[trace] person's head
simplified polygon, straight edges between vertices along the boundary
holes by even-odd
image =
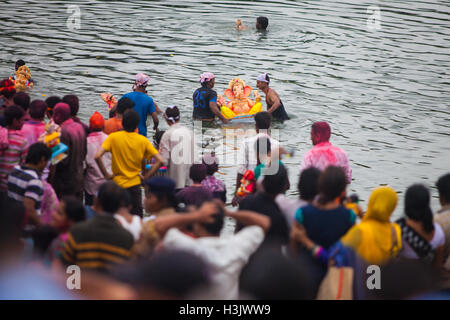
[[[60,97],[56,96],[51,96],[45,100],[45,102],[47,105],[47,115],[49,119],[51,119],[53,115],[53,111],[55,106],[59,103],[63,101],[62,100]]]
[[[256,83],[257,88],[264,92],[269,86],[270,80],[268,73],[263,73],[265,74],[260,74],[257,78],[257,85]]]
[[[173,299],[188,299],[189,295],[198,290],[202,290],[210,284],[210,272],[208,264],[198,256],[190,252],[177,249],[169,249],[165,248],[148,257],[137,262],[122,266],[114,271],[115,275],[120,281],[132,285],[136,290],[139,298],[144,300]]]
[[[269,174],[265,175],[262,184],[265,192],[271,196],[274,197],[284,192],[289,184],[288,174],[287,170],[283,164],[279,163],[277,172],[274,174]]]
[[[407,188],[405,195],[405,199],[404,208],[406,216],[410,219],[421,223],[423,228],[425,232],[430,233],[434,231],[433,214],[430,205],[430,192],[424,185],[420,184],[415,184]]]
[[[70,106],[70,113],[71,117],[72,117],[76,116],[79,110],[79,100],[77,96],[75,95],[67,95],[63,97],[62,101]]]
[[[450,173],[447,173],[447,174],[440,177],[436,183],[436,186],[438,190],[441,205],[443,206],[450,205]]]
[[[318,183],[321,172],[320,170],[314,167],[309,167],[301,172],[298,183],[298,188],[299,194],[301,199],[308,202],[312,202],[318,193]]]
[[[150,80],[149,76],[140,72],[135,76],[135,83],[133,87],[133,89],[134,91],[145,92],[148,85],[149,80]]]
[[[328,166],[319,176],[318,184],[319,200],[318,200],[320,204],[326,204],[334,201],[338,198],[341,199],[345,197],[345,193],[347,184],[346,176],[344,171],[342,168],[334,166]]]
[[[200,77],[200,82],[202,86],[210,88],[213,88],[215,83],[215,77],[213,73],[209,72],[204,72],[206,73],[202,73]]]
[[[102,211],[111,214],[115,214],[121,206],[121,200],[122,188],[115,183],[111,181],[107,181],[100,186],[97,196],[95,199],[96,204],[95,204],[97,208]]]
[[[177,209],[178,205],[178,201],[176,200],[175,191],[176,187],[175,183],[172,179],[165,177],[161,176],[157,176],[149,179],[144,182],[146,189],[146,194],[144,204],[145,210],[148,212],[154,213],[166,208],[172,208]]]
[[[382,186],[373,190],[370,196],[368,204],[368,208],[364,217],[365,220],[368,219],[376,220],[380,222],[389,222],[392,214],[396,207],[398,199],[397,195],[394,189],[386,186]]]
[[[271,144],[270,140],[267,136],[263,136],[259,138],[258,138],[256,142],[255,143],[255,147],[257,158],[257,163],[259,164],[264,162],[271,154]]]
[[[103,117],[98,111],[94,112],[89,121],[89,129],[92,131],[101,131],[103,130],[105,121]]]
[[[58,229],[52,226],[48,225],[39,225],[31,232],[31,236],[33,241],[33,259],[40,260],[44,258],[51,243],[57,237],[59,233]]]
[[[307,271],[311,269],[305,260],[295,260],[283,254],[278,247],[265,246],[256,252],[242,272],[240,278],[240,287],[243,294],[249,296],[245,298],[267,300],[307,300],[314,299],[314,292],[310,276]]]
[[[20,59],[16,61],[15,66],[15,71],[16,71],[22,66],[26,64],[24,60]]]
[[[156,149],[159,149],[162,137],[166,131],[164,130],[158,130],[154,135],[153,140],[153,144]]]
[[[311,134],[311,138],[313,145],[320,144],[318,143],[328,142],[330,138],[331,134],[331,129],[328,123],[326,122],[316,122],[312,125]]]
[[[86,219],[86,215],[85,208],[82,202],[77,198],[73,196],[67,196],[62,198],[55,213],[53,214],[52,219],[51,225],[57,228],[62,232],[66,232],[72,225],[78,222],[84,221]]]
[[[209,223],[202,223],[196,222],[193,227],[195,235],[199,237],[204,237],[219,236],[223,227],[225,214],[224,210],[221,206],[216,204],[217,212],[212,216],[214,220],[213,222]]]
[[[14,105],[7,107],[4,113],[5,121],[7,127],[12,130],[21,130],[25,120],[25,112],[21,107]]]
[[[129,110],[123,115],[122,124],[125,131],[130,132],[134,132],[136,129],[139,123],[140,119],[139,114],[134,110]]]
[[[22,107],[23,110],[26,111],[29,109],[30,105],[30,98],[28,94],[24,92],[19,92],[15,94],[13,98],[14,104],[19,106]]]
[[[206,168],[206,174],[209,176],[215,175],[213,174],[218,171],[219,165],[219,161],[217,157],[215,155],[211,154],[205,154],[202,159],[202,164],[204,164]]]
[[[70,107],[67,103],[61,102],[56,104],[53,110],[53,119],[56,124],[60,125],[71,117],[71,112]]]
[[[266,30],[269,22],[267,17],[266,17],[261,16],[256,19],[256,29],[259,30]]]
[[[264,111],[256,114],[254,118],[255,120],[256,131],[263,130],[267,130],[270,128],[271,124],[272,117],[271,114],[265,111]]]
[[[44,119],[47,109],[47,104],[42,100],[38,100],[38,99],[32,101],[29,108],[29,112],[30,116],[32,119],[41,121]]]
[[[170,126],[180,121],[180,114],[179,110],[177,106],[173,105],[166,108],[164,115],[164,117],[169,126]]]
[[[31,165],[36,168],[39,172],[43,172],[48,162],[51,157],[52,153],[51,149],[47,147],[44,143],[40,142],[36,142],[29,147],[25,162],[26,162],[27,165]]]
[[[16,93],[16,89],[14,84],[11,80],[7,79],[3,79],[5,80],[0,81],[0,98],[2,95],[5,99],[10,100],[12,100],[13,97]]]
[[[206,166],[203,164],[192,164],[190,168],[189,174],[189,178],[195,183],[201,183],[206,177]]]
[[[130,99],[126,97],[122,97],[118,102],[117,104],[116,111],[118,114],[122,115],[128,110],[129,110],[133,109],[134,105],[135,105],[133,101]]]

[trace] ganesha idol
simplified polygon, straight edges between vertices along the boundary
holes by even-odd
[[[250,86],[246,86],[244,81],[239,78],[235,78],[229,82],[228,89],[225,90],[224,95],[230,100],[226,102],[224,97],[220,95],[218,97],[218,105],[220,106],[220,110],[223,116],[228,119],[231,119],[237,116],[251,116],[257,113],[262,111],[261,97],[256,89],[254,92],[255,102],[249,98],[248,98],[252,92],[252,88]]]

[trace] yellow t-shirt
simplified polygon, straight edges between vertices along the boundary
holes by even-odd
[[[119,131],[110,134],[105,140],[102,145],[103,149],[112,153],[112,171],[114,176],[113,181],[123,188],[129,188],[141,184],[141,181],[139,175],[142,169],[142,158],[151,159],[154,155],[158,154],[158,152],[146,137],[134,132]]]

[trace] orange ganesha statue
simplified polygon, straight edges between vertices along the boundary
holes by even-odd
[[[228,89],[225,90],[224,94],[230,101],[226,104],[224,97],[220,95],[218,97],[218,104],[223,107],[227,107],[236,114],[245,114],[249,113],[253,106],[261,100],[261,98],[257,90],[254,91],[255,103],[252,99],[248,98],[252,92],[252,88],[248,85],[246,86],[244,81],[239,78],[233,78],[229,83]]]

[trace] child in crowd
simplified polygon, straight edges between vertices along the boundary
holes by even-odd
[[[207,154],[203,156],[202,162],[206,167],[206,171],[207,175],[202,182],[202,186],[206,188],[213,194],[213,198],[221,199],[226,204],[226,187],[224,182],[214,177],[214,173],[218,172],[218,159],[212,154]]]
[[[184,203],[186,207],[190,205],[193,205],[197,207],[201,206],[203,202],[213,199],[213,193],[202,185],[202,181],[206,178],[207,172],[206,166],[203,164],[193,164],[190,168],[189,176],[193,183],[193,184],[183,189],[176,194],[177,198],[180,203]]]

